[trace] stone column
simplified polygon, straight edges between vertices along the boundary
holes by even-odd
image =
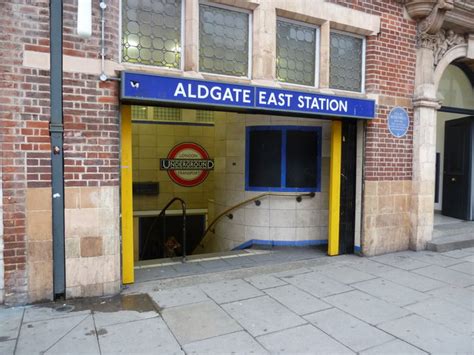
[[[437,110],[439,106],[437,99],[433,96],[434,86],[421,87],[424,89],[414,101],[413,151],[413,169],[412,186],[411,209],[411,220],[410,249],[415,250],[421,250],[425,249],[426,243],[431,240],[433,227],[434,207],[435,169],[436,137],[436,126]]]

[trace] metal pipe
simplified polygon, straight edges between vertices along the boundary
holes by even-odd
[[[63,47],[62,43],[63,37],[63,4],[62,0],[50,0],[50,102],[51,108],[50,131],[52,152],[51,153],[51,162],[52,176],[51,180],[52,188],[52,223],[53,245],[53,294],[55,299],[65,296],[65,251],[64,228],[64,168],[63,145],[63,100],[62,91],[63,69],[63,61],[62,57]]]
[[[105,10],[107,6],[104,0],[100,2],[101,14],[101,72],[100,77],[99,77],[101,81],[106,81],[108,78],[105,72]]]

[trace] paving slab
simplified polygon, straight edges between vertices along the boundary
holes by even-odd
[[[100,354],[98,341],[96,335],[94,322],[91,314],[87,318],[74,328],[50,348],[44,353],[49,355],[56,354],[60,355],[67,354]]]
[[[438,266],[431,266],[415,270],[414,272],[421,275],[453,285],[463,287],[474,285],[474,276],[463,273],[458,271],[445,268]]]
[[[474,311],[474,292],[473,294],[474,289],[464,288],[453,286],[449,286],[433,290],[429,292],[430,295],[438,297],[462,307],[466,308],[467,310]]]
[[[144,268],[136,270],[135,275],[135,281],[136,283],[156,280],[160,279],[173,278],[181,275],[170,265],[165,266],[160,266],[156,267]]]
[[[360,258],[360,260],[355,261],[351,263],[348,267],[373,275],[378,276],[383,276],[386,272],[390,271],[397,270],[397,268],[365,258]]]
[[[416,260],[432,265],[444,266],[445,267],[457,264],[461,262],[461,261],[455,258],[436,252],[425,251],[421,253],[419,252],[414,252],[409,251],[405,252],[401,252],[405,255]]]
[[[287,283],[276,277],[271,275],[258,275],[248,278],[245,279],[245,280],[260,290],[280,286],[287,285]]]
[[[297,314],[302,315],[311,313],[319,311],[325,309],[331,308],[332,306],[305,292],[299,289],[292,285],[283,286],[267,289],[264,292]]]
[[[378,327],[402,340],[407,342],[421,349],[430,353],[441,354],[453,354],[455,353],[470,354],[474,352],[474,346],[472,337],[458,334],[450,329],[431,321],[416,315],[409,315],[409,316],[380,324]]]
[[[12,308],[0,309],[0,338],[5,342],[12,339],[16,339],[18,336],[24,312],[24,307],[19,307],[17,308]]]
[[[253,354],[264,354],[268,353],[258,342],[247,333],[243,331],[219,336],[195,342],[188,344],[183,347],[187,354]]]
[[[419,349],[403,341],[396,339],[397,340],[390,341],[384,344],[379,345],[359,353],[361,355],[378,355],[382,354],[391,355],[420,355],[427,354],[426,352]]]
[[[470,262],[462,262],[464,263],[457,264],[453,266],[451,266],[448,268],[454,270],[458,271],[474,276],[474,263]]]
[[[412,270],[430,265],[429,264],[415,259],[410,256],[416,252],[411,252],[409,253],[395,253],[382,255],[369,258],[369,260],[375,261],[381,263],[401,269],[406,270]]]
[[[393,282],[413,289],[422,292],[426,292],[440,287],[447,286],[447,284],[415,273],[403,270],[394,270],[388,272],[383,275],[383,278],[389,280]]]
[[[227,263],[222,259],[217,259],[215,260],[209,260],[198,262],[199,266],[209,271],[217,270],[221,271],[225,270],[230,269],[233,267]]]
[[[53,319],[71,317],[75,317],[79,315],[86,316],[92,313],[88,310],[75,311],[74,306],[63,304],[65,305],[59,305],[52,303],[48,304],[26,307],[25,312],[23,319],[24,323],[32,322],[36,321]]]
[[[174,269],[180,274],[199,274],[209,272],[203,267],[202,267],[200,263],[194,262],[192,263],[185,263],[173,264],[172,267]]]
[[[225,304],[222,306],[226,312],[232,316],[236,320],[252,335],[257,336],[297,326],[307,322],[268,296],[264,296],[256,298]]]
[[[346,284],[351,284],[357,282],[373,279],[376,277],[374,276],[347,266],[340,266],[338,267],[332,267],[326,268],[320,272],[324,275],[339,282]],[[314,268],[315,271],[318,271],[318,268]]]
[[[454,250],[442,253],[441,254],[441,255],[446,256],[453,258],[463,258],[471,256],[472,254],[467,252],[462,249],[457,249],[459,250]]]
[[[120,353],[127,354],[184,354],[176,340],[164,322],[161,318],[152,318],[139,321],[118,324],[109,326],[105,328],[98,329],[98,333],[101,352],[103,354],[116,354]]]
[[[356,352],[387,342],[395,338],[390,335],[352,316],[340,310],[333,308],[305,316],[304,318],[309,321],[318,328]]]
[[[257,338],[260,343],[273,354],[352,354],[352,351],[336,341],[320,330],[309,324],[285,330],[270,334],[261,336]]]
[[[153,311],[145,312],[130,311],[125,311],[103,312],[94,312],[93,316],[95,323],[98,328],[104,327],[115,324],[123,323],[140,320],[147,319],[160,316],[157,312]]]
[[[207,296],[199,287],[195,286],[185,287],[170,289],[162,290],[155,292],[148,293],[150,296],[160,309],[178,306],[195,303],[201,302],[209,300]]]
[[[270,274],[273,276],[279,278],[291,277],[297,275],[313,272],[312,271],[310,268],[298,268],[296,269],[281,271],[276,273]]]
[[[9,341],[4,341],[0,342],[0,354],[5,355],[13,355],[14,353],[15,346],[16,342],[16,340],[7,340]]]
[[[64,317],[38,321],[27,323],[23,323],[17,345],[16,354],[30,354],[42,352],[47,350],[82,322],[86,320],[91,315],[75,315],[77,316]]]
[[[162,312],[162,316],[168,326],[176,337],[180,344],[184,345],[193,342],[241,330],[241,327],[218,306],[212,301],[197,303],[181,306],[164,309]]]
[[[317,297],[324,297],[352,290],[352,288],[344,284],[334,280],[318,272],[312,272],[293,276],[286,276],[281,279]]]
[[[460,334],[464,334],[469,335],[473,333],[474,329],[474,313],[465,309],[448,302],[442,299],[433,298],[405,307],[405,308],[425,318],[451,329]]]
[[[469,262],[474,263],[474,255],[469,255],[471,256],[467,256],[463,258],[463,260]]]
[[[392,282],[381,278],[365,281],[353,284],[351,286],[359,290],[381,299],[389,303],[399,306],[404,306],[410,304],[429,298],[430,296],[426,294]]]
[[[362,292],[358,291],[353,291],[324,298],[323,300],[350,314],[371,324],[375,325],[388,320],[402,317],[407,315],[409,312],[401,308]]]
[[[240,279],[233,280],[229,280],[199,285],[200,288],[211,298],[219,304],[226,303],[256,297],[263,295],[263,293],[248,283]]]

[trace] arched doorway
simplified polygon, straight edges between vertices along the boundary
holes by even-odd
[[[454,62],[447,66],[440,78],[438,85],[437,95],[442,107],[438,110],[436,126],[436,167],[433,242],[428,244],[428,248],[441,251],[460,243],[468,243],[474,233],[474,199],[474,89],[473,82],[474,72],[468,63]]]

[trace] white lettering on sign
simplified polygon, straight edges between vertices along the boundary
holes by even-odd
[[[200,84],[196,85],[190,84],[184,85],[178,82],[174,95],[175,98],[179,97],[184,98],[195,98],[205,100],[209,98],[216,101],[231,102],[250,104],[251,102],[251,89],[233,88],[223,88],[219,86],[212,86],[210,89],[208,86]]]
[[[260,90],[258,96],[258,104],[263,105],[271,105],[283,107],[290,107],[291,105],[291,101],[293,97],[293,94],[276,93],[272,92],[269,93],[263,90]]]
[[[310,96],[300,95],[298,98],[298,108],[309,110],[317,110],[339,112],[348,112],[348,103],[346,100],[338,99],[329,99],[321,97],[314,97]]]

